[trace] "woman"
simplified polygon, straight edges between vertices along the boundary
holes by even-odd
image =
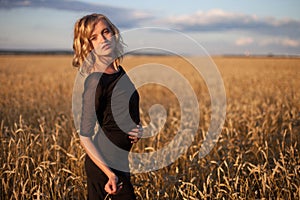
[[[74,29],[74,37],[73,46],[74,52],[73,65],[79,68],[81,72],[88,74],[84,82],[84,91],[82,95],[82,110],[80,128],[80,141],[86,152],[85,168],[87,176],[88,190],[88,199],[104,199],[110,195],[114,199],[135,199],[133,187],[130,181],[128,155],[133,143],[136,143],[142,133],[139,116],[139,97],[136,90],[120,64],[122,58],[123,48],[122,39],[117,28],[106,16],[99,14],[92,14],[83,17],[76,22]],[[94,129],[97,122],[101,126],[100,130],[94,133]],[[120,149],[127,152],[126,156],[119,154]],[[117,170],[110,166],[120,166]]]

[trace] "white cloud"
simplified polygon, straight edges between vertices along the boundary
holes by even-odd
[[[300,46],[300,42],[299,41],[287,38],[288,39],[283,39],[281,42],[282,45],[284,46],[295,47],[299,47]]]
[[[259,17],[255,15],[252,15],[240,13],[228,12],[218,9],[214,9],[205,12],[201,11],[196,12],[188,15],[170,16],[164,19],[159,20],[163,25],[168,26],[174,28],[178,30],[186,31],[201,32],[207,31],[211,32],[222,31],[236,31],[251,32],[257,34],[277,36],[283,36],[291,38],[298,38],[300,34],[300,20],[286,19],[279,19],[272,17]]]
[[[243,46],[251,44],[254,42],[253,38],[249,37],[243,37],[245,38],[240,38],[235,41],[235,44],[238,46]]]
[[[31,1],[26,0],[24,1],[16,2],[16,5],[23,6],[30,6],[31,2]]]
[[[232,21],[237,19],[238,18],[240,19],[244,17],[242,14],[238,14],[226,12],[220,9],[213,9],[207,12],[199,11],[195,13],[186,15],[182,15],[170,16],[162,20],[167,23],[170,22],[175,25],[187,25],[185,26],[194,25],[209,25],[226,21]],[[253,18],[255,18],[254,15]]]
[[[270,38],[264,39],[260,41],[260,45],[263,46],[278,45],[288,47],[300,47],[300,41],[298,40],[288,38],[284,38],[274,37],[272,38]]]

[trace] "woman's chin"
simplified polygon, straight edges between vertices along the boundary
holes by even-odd
[[[103,50],[104,49],[100,50],[95,50],[95,54],[98,56],[109,56],[113,57],[113,51],[111,49],[107,49]]]

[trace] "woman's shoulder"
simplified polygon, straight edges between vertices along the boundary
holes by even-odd
[[[97,85],[99,81],[102,74],[103,73],[98,72],[94,72],[90,74],[86,77],[85,82],[85,86],[90,87],[88,86],[93,86]]]

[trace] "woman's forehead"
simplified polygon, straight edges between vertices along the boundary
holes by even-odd
[[[104,19],[100,20],[97,22],[96,23],[94,28],[93,33],[98,33],[102,31],[103,29],[110,28],[107,22],[105,21],[107,20],[102,20]]]

